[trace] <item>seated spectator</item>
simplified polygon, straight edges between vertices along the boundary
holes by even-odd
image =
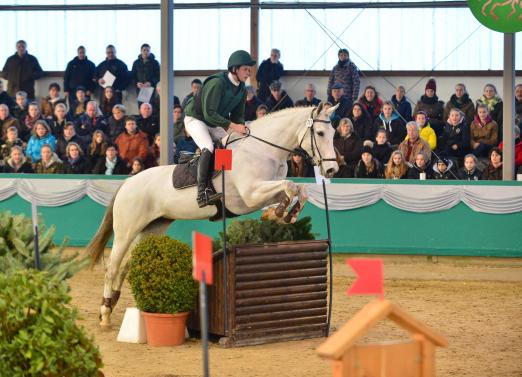
[[[201,87],[202,86],[202,82],[201,80],[196,78],[191,81],[191,91],[183,100],[180,106],[184,109],[188,103],[196,94]]]
[[[339,178],[354,178],[354,169],[361,156],[362,146],[363,142],[354,131],[352,122],[347,118],[342,118],[340,121],[334,137],[334,146],[338,151],[340,158],[339,170],[334,177]]]
[[[160,115],[160,103],[161,105],[160,96],[160,84],[158,81],[155,92],[150,102],[152,106],[153,110],[153,115],[157,118],[159,119]],[[178,97],[174,95],[173,98],[173,106],[177,105],[181,106],[180,101]]]
[[[117,145],[119,153],[129,169],[131,168],[131,163],[135,157],[140,157],[144,162],[147,158],[148,150],[148,140],[145,133],[137,129],[136,121],[134,117],[125,117],[125,131],[120,134],[116,139],[115,144]]]
[[[27,141],[31,134],[35,125],[38,120],[44,120],[40,112],[39,105],[35,102],[31,102],[28,106],[28,110],[27,114],[21,123],[21,129],[19,129],[20,136],[22,140]]]
[[[13,110],[15,106],[15,102],[13,100],[9,95],[4,89],[4,85],[2,80],[0,80],[0,104],[3,104],[7,106],[10,111],[12,111]]]
[[[28,108],[27,93],[23,91],[19,91],[16,93],[15,100],[15,104],[12,112],[14,117],[21,123],[23,123],[28,112]]]
[[[34,164],[34,172],[38,174],[61,174],[65,173],[64,168],[62,161],[58,158],[57,154],[53,152],[51,147],[48,145],[44,145],[41,149],[41,160]]]
[[[503,121],[503,104],[502,100],[498,95],[496,87],[492,84],[485,85],[483,95],[476,101],[476,105],[486,105],[491,117],[497,124],[499,131],[503,130],[502,129]],[[499,132],[499,141],[502,141],[502,132]]]
[[[90,144],[94,131],[98,129],[102,130],[106,135],[107,125],[96,102],[97,101],[89,101],[86,108],[86,112],[81,116],[76,124],[76,133],[82,141],[83,145],[87,145]]]
[[[437,146],[437,136],[434,130],[431,128],[427,114],[420,110],[415,116],[415,121],[418,125],[420,130],[419,134],[421,139],[425,140],[429,144],[431,151],[436,150]]]
[[[148,158],[145,162],[146,169],[147,168],[153,167],[161,165],[160,164],[160,159],[161,137],[159,133],[157,133],[154,138],[154,142],[153,143],[149,148]]]
[[[370,115],[372,121],[378,117],[381,112],[381,108],[383,103],[381,99],[380,99],[376,90],[374,86],[368,85],[365,89],[362,96],[360,97],[358,101],[365,109]]]
[[[183,112],[181,105],[174,105],[173,112],[173,116],[174,138],[174,142],[176,145],[183,136],[184,138],[184,128],[185,130]]]
[[[57,103],[54,109],[54,116],[48,120],[51,130],[52,134],[57,138],[63,136],[63,129],[66,123],[70,120],[68,117],[67,106],[63,103]]]
[[[100,130],[96,130],[93,134],[91,143],[88,147],[87,152],[87,157],[89,161],[90,166],[93,167],[97,165],[99,160],[105,160],[105,153],[108,143],[105,134]]]
[[[255,88],[249,85],[246,88],[247,94],[245,106],[245,110],[244,121],[252,121],[256,119],[256,111],[258,106],[262,104],[261,100],[257,98]]]
[[[293,102],[289,95],[282,88],[282,83],[278,81],[274,81],[269,85],[271,95],[267,99],[265,103],[270,112],[277,111],[292,107],[294,106]]]
[[[22,148],[18,146],[11,147],[11,153],[9,158],[8,158],[4,167],[4,173],[33,173],[32,165],[28,158],[24,154]]]
[[[120,104],[116,104],[112,110],[112,115],[108,118],[107,123],[108,138],[112,141],[116,140],[119,135],[124,132],[125,128],[126,111],[126,107]]]
[[[83,86],[79,86],[75,92],[74,98],[70,98],[70,109],[69,113],[71,118],[76,121],[85,113],[87,105],[89,99],[86,94],[86,90]]]
[[[383,102],[382,110],[381,114],[375,119],[374,124],[374,129],[383,128],[386,132],[387,138],[394,149],[403,141],[406,136],[406,132],[405,125],[403,121],[400,117],[393,109],[393,105],[390,101]]]
[[[419,153],[423,153],[428,159],[431,159],[431,150],[429,144],[419,136],[419,128],[416,122],[410,121],[406,126],[407,132],[407,136],[405,140],[401,142],[398,148],[401,152],[406,162],[411,164],[415,162],[416,157]]]
[[[522,84],[518,84],[515,88],[515,124],[520,124],[522,121]]]
[[[128,175],[128,170],[126,164],[120,157],[118,153],[117,149],[115,145],[109,144],[105,152],[105,159],[98,160],[96,164],[93,169],[93,174],[116,175]]]
[[[400,85],[396,87],[395,94],[390,98],[396,112],[400,115],[404,122],[408,122],[412,120],[412,108],[408,98],[405,95],[405,90],[404,86]]]
[[[23,144],[22,140],[18,138],[18,129],[13,126],[7,129],[6,133],[5,142],[3,142],[0,148],[0,158],[3,164],[5,164],[5,161],[10,157],[11,153],[11,149],[16,146],[23,148]]]
[[[491,117],[486,105],[477,105],[477,113],[470,127],[470,140],[471,152],[478,157],[487,157],[490,149],[498,144],[498,127],[495,121]]]
[[[298,107],[308,107],[317,106],[319,105],[321,101],[317,98],[315,97],[316,93],[316,89],[314,84],[310,83],[305,87],[304,96],[304,98],[300,100],[296,101],[295,106]]]
[[[349,117],[354,127],[354,132],[364,141],[369,140],[374,142],[376,134],[377,129],[373,125],[373,121],[371,117],[364,107],[360,103],[356,102],[352,106]]]
[[[466,120],[466,124],[470,125],[473,120],[475,116],[475,107],[472,100],[470,99],[466,88],[464,84],[460,83],[455,86],[455,94],[452,95],[450,99],[446,104],[444,111],[443,119],[448,119],[450,110],[456,108],[462,111],[465,115]]]
[[[444,114],[444,102],[439,100],[436,94],[436,80],[432,78],[428,80],[428,81],[425,87],[425,94],[421,96],[414,109],[414,113],[416,114],[420,111],[425,112],[430,121],[431,126],[439,138],[443,134],[444,124],[445,119],[443,118]]]
[[[288,164],[287,177],[313,177],[315,176],[313,168],[303,157],[303,156],[297,153],[293,153],[287,163]]]
[[[145,170],[145,168],[144,163],[142,159],[138,157],[135,157],[132,161],[131,166],[131,170],[129,174],[129,176],[133,176]]]
[[[433,166],[433,179],[438,180],[451,180],[456,179],[456,174],[452,171],[453,167],[453,161],[443,156],[439,156],[438,160]]]
[[[193,156],[197,152],[198,148],[194,140],[189,134],[185,128],[184,131],[184,135],[179,141],[176,145],[176,150],[174,160],[175,163],[181,163],[179,162],[185,159],[183,157],[189,156]]]
[[[7,131],[9,128],[14,127],[17,129],[19,134],[23,133],[23,130],[18,120],[10,115],[9,109],[6,104],[0,104],[0,121],[1,139],[5,141]]]
[[[102,113],[105,118],[106,119],[110,117],[115,106],[117,105],[121,105],[121,100],[118,99],[115,95],[114,91],[112,87],[106,87],[103,91],[103,96],[101,102],[100,108]]]
[[[514,134],[515,142],[514,140],[515,148],[515,166],[517,170],[521,165],[522,167],[522,141],[520,135],[520,127],[518,126],[514,126]],[[503,149],[503,142],[501,142],[498,147],[501,152]]]
[[[375,158],[373,158],[373,153],[371,147],[367,145],[362,147],[361,159],[356,166],[355,171],[355,178],[383,178],[383,169],[381,163]]]
[[[92,169],[89,159],[85,157],[82,149],[77,143],[73,142],[68,142],[66,149],[66,157],[64,160],[64,169],[66,174],[90,174]]]
[[[489,163],[482,173],[482,180],[502,180],[503,176],[502,171],[503,166],[502,161],[502,152],[498,147],[494,147],[490,150],[489,157]]]
[[[352,102],[348,97],[343,94],[344,89],[342,83],[336,83],[332,86],[331,93],[331,102],[332,106],[338,106],[334,113],[331,115],[332,127],[337,128],[341,119],[346,118],[350,115],[350,110],[352,106]]]
[[[420,173],[424,173],[426,179],[433,179],[433,172],[429,165],[429,161],[427,157],[422,152],[417,154],[415,161],[410,168],[407,175],[407,179],[420,179]]]
[[[409,170],[408,166],[405,162],[403,154],[400,150],[397,150],[392,153],[390,158],[385,168],[384,175],[385,179],[403,179],[407,178],[408,170]]]
[[[262,118],[263,117],[267,115],[268,111],[268,109],[266,105],[262,104],[261,105],[260,104],[256,110],[256,119]]]
[[[48,92],[48,96],[41,99],[40,104],[41,111],[43,117],[47,119],[52,118],[54,111],[55,106],[60,103],[65,105],[66,101],[60,95],[61,88],[59,84],[55,82],[50,84]]]
[[[480,180],[482,173],[477,167],[477,161],[478,163],[477,157],[473,154],[469,154],[464,157],[464,166],[458,172],[458,177],[460,180],[475,181]]]
[[[42,146],[48,144],[52,149],[54,151],[56,147],[56,138],[51,134],[50,129],[46,121],[41,119],[36,122],[33,130],[32,135],[27,145],[26,152],[26,156],[30,158],[33,163],[38,162],[41,158],[41,150]]]
[[[73,142],[77,143],[83,150],[84,148],[83,140],[76,134],[76,130],[74,126],[73,122],[67,121],[64,127],[63,135],[57,139],[56,152],[58,156],[61,160],[66,160],[66,148],[69,142]]]
[[[383,129],[379,129],[376,134],[376,142],[372,143],[370,140],[366,142],[372,144],[372,148],[373,155],[381,164],[383,166],[388,162],[391,155],[393,149],[387,139],[386,131]]]
[[[154,137],[160,130],[159,120],[153,114],[152,106],[148,103],[144,102],[146,103],[142,103],[139,109],[140,114],[136,119],[139,130],[144,132],[148,136],[149,145],[153,144]]]
[[[450,115],[444,127],[444,131],[440,140],[439,151],[444,154],[452,158],[460,159],[466,154],[469,149],[469,129],[465,122],[465,115],[459,110],[454,108],[450,110]]]

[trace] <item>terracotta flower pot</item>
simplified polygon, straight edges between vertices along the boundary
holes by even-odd
[[[185,327],[189,312],[185,312],[173,314],[150,313],[142,312],[144,317],[147,336],[147,343],[151,346],[175,346],[183,344],[185,341]]]

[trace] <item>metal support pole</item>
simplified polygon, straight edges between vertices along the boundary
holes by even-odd
[[[224,305],[224,330],[225,336],[228,336],[228,272],[227,246],[226,222],[226,218],[225,191],[225,169],[223,165],[221,166],[222,184],[222,214],[223,236],[223,252],[224,274],[223,278],[224,282],[224,295],[223,299]]]
[[[161,137],[160,150],[160,165],[167,165],[173,162],[173,121],[172,117],[174,85],[173,64],[173,0],[161,0],[161,56],[160,79],[160,133]]]
[[[325,180],[323,178],[322,182],[323,192],[325,207],[325,211],[327,227],[328,241],[329,263],[329,270],[330,274],[329,285],[329,299],[328,312],[327,323],[326,336],[329,336],[331,320],[332,309],[333,295],[333,272],[332,249],[331,232],[330,223],[328,203]]]
[[[259,49],[259,0],[251,0],[250,15],[250,53],[252,57],[256,61],[258,61]],[[257,68],[255,65],[251,70],[250,85],[257,89],[258,82],[257,84],[256,77]]]
[[[514,85],[515,86],[515,33],[504,33],[504,62],[503,85],[503,180],[513,180],[515,167],[514,158],[514,134],[515,112]]]
[[[208,319],[207,298],[207,294],[206,275],[203,269],[200,285],[200,320],[201,336],[203,351],[203,377],[209,377],[209,367],[208,344]]]

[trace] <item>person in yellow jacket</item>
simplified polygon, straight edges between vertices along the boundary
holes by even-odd
[[[428,143],[430,147],[431,151],[435,150],[437,146],[437,137],[435,131],[431,128],[427,114],[422,111],[418,111],[415,116],[415,121],[419,127],[419,134],[420,138]],[[409,136],[406,136],[405,140],[408,140]]]

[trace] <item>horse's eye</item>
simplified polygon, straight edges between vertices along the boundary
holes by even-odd
[[[317,135],[322,137],[323,135],[324,137],[324,132],[323,131],[319,131],[318,133],[317,131]]]

